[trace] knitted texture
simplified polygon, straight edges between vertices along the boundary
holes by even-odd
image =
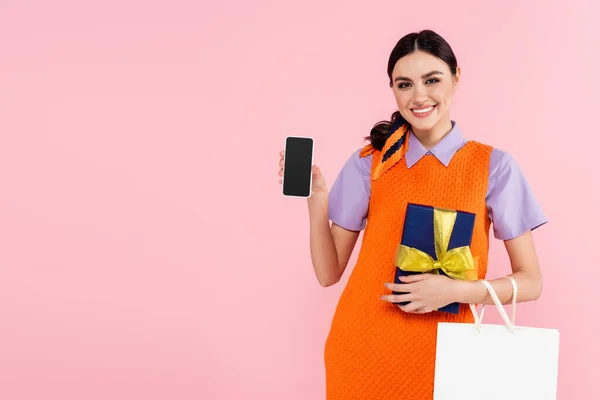
[[[414,203],[475,213],[476,217],[471,248],[474,257],[478,258],[478,278],[484,278],[487,270],[490,222],[485,201],[487,191],[489,164],[492,148],[470,140],[455,154],[447,168],[431,155],[426,155],[409,170],[403,158],[372,183],[368,218],[358,259],[338,303],[326,344],[325,355],[327,399],[394,400],[425,400],[433,398],[437,322],[472,322],[473,318],[467,305],[461,303],[459,315],[435,311],[427,314],[412,314],[403,312],[395,305],[380,299],[380,295],[392,293],[384,287],[384,282],[394,282],[394,254],[401,239],[407,203]],[[374,170],[381,161],[382,151],[368,149],[372,153]],[[456,379],[466,384],[466,377],[457,372]]]

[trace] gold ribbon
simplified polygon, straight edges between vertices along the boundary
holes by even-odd
[[[398,248],[395,259],[397,267],[404,271],[411,272],[419,272],[424,273],[428,272],[438,274],[441,269],[449,278],[473,281],[478,279],[476,267],[476,262],[472,255],[469,246],[458,247],[448,251],[448,246],[454,226],[456,220],[457,212],[453,210],[434,208],[434,238],[436,255],[437,259],[435,260],[428,254],[418,249],[406,246],[401,244]]]

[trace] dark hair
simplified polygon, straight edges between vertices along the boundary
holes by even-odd
[[[387,69],[390,87],[393,85],[392,78],[392,72],[398,60],[418,50],[428,53],[444,61],[448,66],[452,74],[456,76],[457,70],[457,60],[449,44],[438,34],[431,30],[425,30],[408,34],[399,40],[392,51],[389,58]],[[405,123],[410,129],[410,124],[402,117],[399,111],[395,111],[392,115],[390,121],[380,121],[371,129],[370,136],[365,139],[370,141],[374,148],[381,150],[390,134]]]

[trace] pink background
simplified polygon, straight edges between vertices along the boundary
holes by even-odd
[[[322,399],[324,391],[323,347],[336,302],[346,280],[330,289],[321,289],[313,275],[308,248],[308,221],[305,201],[282,197],[277,179],[278,157],[286,135],[312,135],[316,141],[315,157],[330,186],[344,162],[377,120],[388,117],[395,108],[385,72],[388,54],[402,34],[431,27],[448,39],[464,72],[452,115],[467,136],[511,152],[525,172],[551,222],[534,234],[546,282],[541,300],[519,306],[518,324],[561,329],[559,399],[600,399],[598,328],[599,290],[598,240],[598,122],[600,11],[596,1],[502,1],[357,2],[283,1],[188,2],[104,1],[0,1],[0,398],[8,400],[41,399]],[[508,273],[510,267],[501,242],[493,241],[490,277]],[[499,322],[496,312],[490,311],[488,322]]]

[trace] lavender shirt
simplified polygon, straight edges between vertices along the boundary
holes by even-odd
[[[547,221],[525,177],[514,159],[508,153],[494,148],[491,154],[489,169],[489,179],[486,200],[489,215],[493,223],[494,236],[501,240],[511,239],[545,224]],[[370,194],[372,155],[360,159],[358,148],[345,164],[330,190],[329,197],[329,217],[331,221],[348,230],[359,231],[365,228],[368,211]],[[424,156],[435,156],[446,168],[454,155],[467,141],[462,135],[457,125],[453,121],[453,128],[444,138],[429,151],[410,132],[407,152],[404,156],[409,169]]]

